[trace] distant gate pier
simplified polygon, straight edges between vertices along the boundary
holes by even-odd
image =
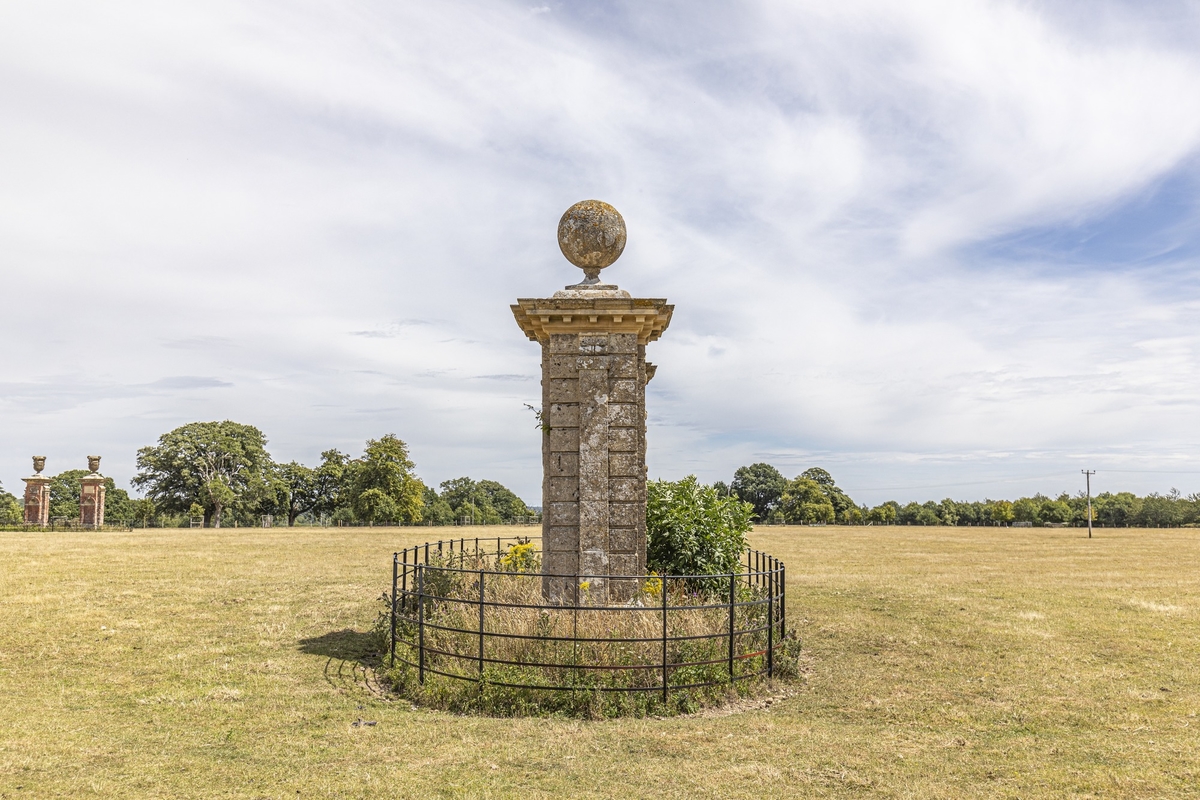
[[[544,590],[548,599],[575,601],[582,587],[590,603],[599,605],[627,600],[641,588],[635,576],[646,574],[646,429],[645,388],[656,368],[646,361],[646,345],[658,339],[669,324],[674,307],[664,299],[637,299],[614,284],[600,283],[600,271],[617,260],[625,246],[626,232],[622,216],[609,204],[589,199],[570,207],[559,222],[558,237],[563,256],[585,271],[584,280],[543,299],[520,299],[511,309],[524,334],[542,345],[543,554]]]
[[[34,475],[23,479],[26,485],[24,496],[24,525],[46,527],[49,523],[50,492],[49,488],[50,478],[41,474],[45,466],[46,456],[32,456]]]
[[[105,477],[98,473],[101,456],[87,456],[89,473],[80,479],[81,486],[80,501],[80,525],[85,529],[98,529],[104,525],[105,501]]]

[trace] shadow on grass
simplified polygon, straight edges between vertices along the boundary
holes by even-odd
[[[381,662],[382,655],[378,647],[378,638],[370,633],[344,629],[298,641],[300,652],[326,658],[323,670],[326,681],[335,688],[352,693],[363,690],[377,698],[390,698],[390,693],[380,682],[376,671]]]
[[[371,633],[356,631],[352,629],[342,629],[311,638],[299,640],[300,650],[305,653],[343,661],[355,661],[364,666],[371,667],[378,665],[380,657],[377,639]]]

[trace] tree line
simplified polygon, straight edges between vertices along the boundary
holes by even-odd
[[[859,505],[838,487],[829,472],[816,466],[789,480],[771,464],[758,463],[738,468],[729,484],[719,481],[713,486],[722,494],[735,496],[753,506],[754,521],[771,524],[817,524],[958,525],[1010,525],[1014,524],[1079,526],[1087,524],[1087,498],[1082,491],[1074,495],[1063,493],[1054,498],[1041,494],[1010,500],[956,501],[951,499],[901,504],[890,500],[875,506]],[[1130,492],[1104,492],[1091,498],[1094,524],[1109,527],[1170,527],[1200,524],[1200,492],[1184,496],[1174,488],[1167,494],[1152,493],[1142,498]]]
[[[417,475],[406,444],[392,433],[367,441],[362,456],[353,457],[334,448],[322,452],[320,463],[311,467],[297,462],[277,463],[268,452],[266,436],[254,426],[226,421],[189,423],[162,435],[157,444],[138,449],[133,487],[142,491],[145,498],[135,499],[106,479],[106,522],[136,525],[189,525],[189,518],[202,518],[205,526],[257,525],[268,515],[292,525],[300,523],[359,524],[498,524],[533,520],[537,516],[519,497],[498,482],[464,477],[441,482],[440,492],[424,483]],[[51,477],[51,518],[79,519],[79,480],[87,471],[73,470]],[[24,519],[20,500],[0,488],[0,523],[15,524]]]
[[[115,523],[177,525],[199,516],[206,526],[257,525],[265,514],[294,524],[495,524],[535,521],[538,516],[519,497],[498,482],[464,477],[441,482],[440,492],[417,478],[406,444],[391,433],[369,441],[358,458],[331,448],[322,453],[320,463],[311,467],[296,462],[276,463],[266,449],[267,439],[256,427],[226,421],[189,423],[160,436],[157,444],[138,450],[138,472],[131,483],[146,495],[136,499],[106,478],[106,520]],[[735,497],[750,505],[754,522],[775,524],[998,525],[1087,525],[1087,501],[1082,492],[1051,497],[1039,494],[1014,500],[887,502],[872,507],[855,503],[824,468],[814,467],[789,480],[771,464],[758,463],[738,468],[729,484],[719,480],[713,487],[718,496]],[[1092,498],[1094,524],[1110,527],[1149,527],[1200,526],[1200,492],[1184,496],[1174,489],[1165,494],[1102,493]],[[81,470],[68,470],[50,478],[51,519],[78,520]],[[19,524],[24,517],[20,499],[0,487],[0,524]]]

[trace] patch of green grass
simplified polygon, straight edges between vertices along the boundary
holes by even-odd
[[[788,621],[803,637],[803,680],[785,697],[735,710],[657,720],[496,719],[419,709],[374,686],[372,625],[379,595],[389,586],[391,552],[437,534],[437,529],[184,530],[87,533],[10,533],[0,536],[0,797],[558,797],[584,794],[619,797],[1200,797],[1200,534],[1193,530],[1102,530],[1090,541],[1073,529],[829,528],[760,529],[750,542],[788,562]]]

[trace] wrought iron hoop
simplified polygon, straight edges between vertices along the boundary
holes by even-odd
[[[586,686],[590,690],[609,692],[660,692],[665,703],[670,691],[709,687],[774,675],[775,654],[786,633],[786,570],[783,562],[767,553],[748,547],[743,551],[738,572],[716,575],[600,575],[549,573],[523,573],[466,566],[468,558],[494,557],[497,565],[507,546],[540,541],[540,537],[462,538],[429,542],[394,553],[390,613],[390,665],[405,664],[418,670],[418,681],[423,684],[427,673],[460,680],[518,689],[574,692],[586,687],[575,684],[538,684],[498,681],[484,677],[487,664],[571,671],[572,675],[620,670],[656,671],[661,677],[656,686]],[[504,608],[533,609],[549,612],[632,612],[662,615],[659,637],[596,637],[535,635],[486,630],[486,611]],[[513,603],[486,599],[487,576],[570,579],[577,586],[587,580],[662,581],[660,591],[661,605],[596,605],[573,602]],[[489,639],[617,645],[662,642],[660,659],[639,664],[542,663],[489,657],[485,648]],[[670,635],[668,623],[670,612],[727,609],[728,629],[706,634]],[[722,602],[701,602],[683,605],[669,603],[668,581],[716,581],[729,582]],[[668,659],[668,645],[677,642],[723,639],[729,643],[724,658],[675,661]],[[468,574],[478,577],[478,597],[434,595],[426,590],[431,574]],[[427,618],[427,605],[434,601],[478,609],[478,627],[466,628],[443,625]],[[426,628],[477,637],[477,652],[468,653],[438,648],[426,643]],[[726,663],[726,677],[722,680],[671,684],[670,675],[683,668],[707,666]],[[738,609],[751,609],[766,606],[766,624],[744,627],[736,626]],[[473,674],[438,669],[427,662],[430,654],[473,665]],[[738,653],[738,639],[766,632],[766,648]],[[735,665],[762,656],[763,668],[739,673]],[[398,643],[416,651],[416,660],[396,656]],[[399,635],[399,624],[403,619],[417,632],[409,639]],[[751,599],[738,599],[738,586],[756,589]]]

